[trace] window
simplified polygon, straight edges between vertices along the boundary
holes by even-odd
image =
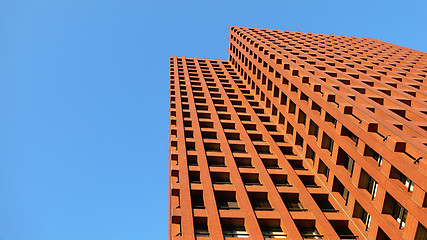
[[[382,212],[384,214],[390,214],[399,224],[399,229],[403,229],[405,226],[406,217],[408,212],[402,205],[398,202],[388,193],[386,193],[384,204]]]
[[[315,153],[309,145],[307,145],[306,152],[306,158],[308,158],[312,160],[312,164],[314,164],[315,159],[316,155]]]
[[[209,237],[209,233],[207,223],[207,218],[195,218],[194,221],[194,228],[195,236],[198,237]]]
[[[413,192],[414,184],[414,182],[404,175],[405,174],[400,173],[399,180],[407,187],[408,191],[409,192]]]
[[[332,190],[333,192],[337,192],[342,196],[346,203],[347,206],[349,196],[349,192],[339,180],[335,177],[334,180]]]
[[[304,167],[303,160],[297,159],[291,159],[293,160],[289,160],[290,165],[291,165],[294,170],[308,170]]]
[[[378,184],[372,177],[370,177],[369,182],[367,188],[368,192],[372,195],[372,198],[375,198],[377,190]]]
[[[207,156],[207,158],[208,166],[221,167],[227,166],[225,164],[225,160],[224,156]]]
[[[347,155],[348,157],[344,163],[344,167],[346,167],[346,169],[350,172],[350,176],[352,176],[354,167],[354,161],[351,157]]]
[[[349,192],[344,186],[342,190],[340,193],[344,199],[344,201],[345,199],[347,204],[349,196]]]
[[[283,93],[281,93],[281,97],[280,101],[281,105],[286,105],[287,100],[287,96]]]
[[[318,186],[314,180],[314,175],[299,175],[299,177],[304,185],[304,186],[313,188],[317,188],[321,186]]]
[[[377,154],[372,157],[378,162],[378,166],[381,166],[383,161],[383,157],[377,153],[376,152],[374,153]]]
[[[223,230],[223,233],[224,237],[243,238],[248,238],[249,236],[245,228],[243,219],[236,219],[229,218],[225,219],[221,219],[221,226]]]
[[[224,229],[223,232],[223,236],[225,237],[242,238],[248,238],[249,236],[247,232],[244,227],[245,226],[229,226],[228,229]]]
[[[215,194],[215,198],[219,209],[239,209],[238,204],[235,197],[235,192],[227,191],[216,191]]]
[[[259,180],[258,175],[258,174],[245,173],[241,173],[241,177],[245,185],[252,185],[257,186],[262,185]]]
[[[289,111],[288,112],[292,114],[295,114],[296,106],[294,102],[290,100]]]
[[[321,107],[313,101],[312,102],[312,110],[319,111],[317,112],[321,113]]]
[[[352,140],[355,144],[357,147],[359,139],[353,132],[352,132],[345,127],[343,125],[341,135],[346,136]]]
[[[187,161],[189,166],[197,166],[198,164],[197,159],[197,155],[187,155]]]
[[[197,190],[191,190],[191,197],[192,207],[196,209],[203,209],[205,208],[204,204],[203,195],[203,191]]]
[[[328,181],[329,173],[329,169],[324,163],[322,160],[319,160],[319,162],[318,173],[319,173],[323,174],[326,178],[326,181]]]
[[[390,174],[390,178],[398,179],[401,183],[402,182],[407,189],[408,192],[413,192],[414,186],[414,182],[401,172],[399,170],[392,166],[392,168]]]
[[[305,228],[300,230],[300,233],[304,240],[305,239],[322,239],[323,237],[323,235],[320,235],[316,228]]]
[[[244,144],[229,144],[230,147],[232,152],[235,153],[246,153],[245,146]]]
[[[256,192],[252,192],[248,194],[252,206],[254,210],[266,211],[270,211],[274,210],[269,203],[268,199],[267,198],[267,194],[265,193]]]
[[[303,147],[304,141],[302,137],[301,137],[299,133],[296,133],[296,136],[295,145],[297,145],[301,147]]]
[[[252,205],[252,206],[254,209],[255,210],[268,210],[266,211],[274,210],[269,203],[268,200],[262,199],[258,199],[251,201]]]
[[[391,214],[394,219],[399,223],[399,229],[403,229],[405,227],[405,223],[408,211],[404,208],[396,201],[395,201],[392,212]]]
[[[376,181],[368,174],[362,169],[359,181],[359,187],[365,189],[372,195],[372,199],[374,199],[376,195],[378,185]]]
[[[325,117],[325,121],[327,122],[331,122],[334,126],[335,128],[336,126],[337,120],[328,113],[326,113]]]
[[[286,208],[287,206],[288,211],[307,211],[303,206],[299,200],[297,199],[289,199],[284,201]]]
[[[380,155],[370,147],[367,145],[366,145],[364,154],[365,156],[369,156],[373,158],[374,160],[378,162],[378,166],[381,166],[383,161],[383,157]]]
[[[355,161],[343,150],[340,147],[338,151],[337,161],[337,165],[341,165],[345,167],[349,172],[350,173],[350,177],[352,177],[354,166]]]
[[[329,221],[336,232],[340,238],[341,239],[358,239],[358,236],[355,236],[349,228],[348,226],[348,222],[346,221],[335,220],[331,220]]]
[[[226,185],[231,184],[229,176],[229,173],[223,172],[211,172],[211,179],[213,184],[224,184]]]
[[[287,125],[286,133],[289,134],[293,135],[293,133],[294,129],[292,125],[288,122]]]
[[[315,201],[319,207],[323,212],[338,212],[331,204],[328,199],[328,194],[312,194],[312,196]]]
[[[300,108],[298,115],[298,123],[301,123],[305,125],[306,121],[306,115]]]
[[[330,153],[332,155],[334,141],[330,138],[327,134],[323,133],[322,144],[322,148],[327,149]]]
[[[420,240],[427,239],[427,229],[420,223],[418,223],[418,225],[416,233],[415,240]]]
[[[286,238],[286,235],[282,230],[280,226],[280,220],[274,219],[258,219],[258,222],[264,238]]]
[[[200,172],[196,171],[190,171],[189,174],[189,182],[192,183],[199,184],[201,183],[200,178]]]
[[[353,217],[358,218],[363,222],[366,227],[366,230],[369,229],[370,224],[371,220],[371,218],[370,214],[367,213],[357,201],[356,200],[353,213]]]
[[[242,168],[253,168],[252,164],[251,163],[251,158],[239,157],[235,157],[235,159],[237,167]]]
[[[291,186],[288,181],[286,175],[275,174],[271,174],[270,176],[272,180],[276,187],[277,186],[283,186],[287,187]]]
[[[317,139],[319,127],[311,120],[310,119],[309,130],[308,134],[310,135],[314,135]]]
[[[319,233],[316,228],[315,225],[315,221],[313,220],[296,220],[294,221],[303,239],[322,239],[324,236],[320,234]]]
[[[383,230],[379,227],[378,226],[378,230],[376,240],[391,240]],[[417,239],[415,240],[422,240],[425,238],[419,239],[415,238]]]
[[[264,230],[262,231],[263,237],[266,238],[286,238],[286,234],[279,228],[270,228],[266,230]]]

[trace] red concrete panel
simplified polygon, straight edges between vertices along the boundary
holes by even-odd
[[[427,170],[427,94],[426,90],[427,54],[373,39],[238,27],[231,27],[230,32],[229,59],[225,61],[179,57],[171,57],[170,82],[170,180],[169,191],[170,239],[228,239],[247,238],[254,239],[286,237],[292,239],[315,238],[338,239],[408,239],[426,235],[427,217],[427,178],[424,174]]]

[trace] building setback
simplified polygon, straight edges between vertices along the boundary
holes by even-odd
[[[267,238],[306,239],[427,239],[427,83],[427,54],[374,39],[238,27],[230,27],[229,60],[217,60],[176,57],[170,58],[170,87],[169,240],[191,239],[209,240],[248,238],[256,240]]]

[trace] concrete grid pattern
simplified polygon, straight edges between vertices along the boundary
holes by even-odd
[[[253,239],[276,238],[301,239],[427,239],[427,179],[426,175],[427,129],[427,94],[426,90],[427,54],[373,39],[238,27],[231,27],[229,57],[227,61],[178,57],[170,58],[170,130],[169,239],[229,239],[246,238]]]

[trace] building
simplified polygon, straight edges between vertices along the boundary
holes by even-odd
[[[229,60],[216,60],[176,57],[170,58],[170,209],[169,238],[174,240],[187,239],[209,240],[248,238],[254,240],[268,238],[307,239],[427,239],[427,77],[427,54],[374,39],[238,27],[230,27]]]

